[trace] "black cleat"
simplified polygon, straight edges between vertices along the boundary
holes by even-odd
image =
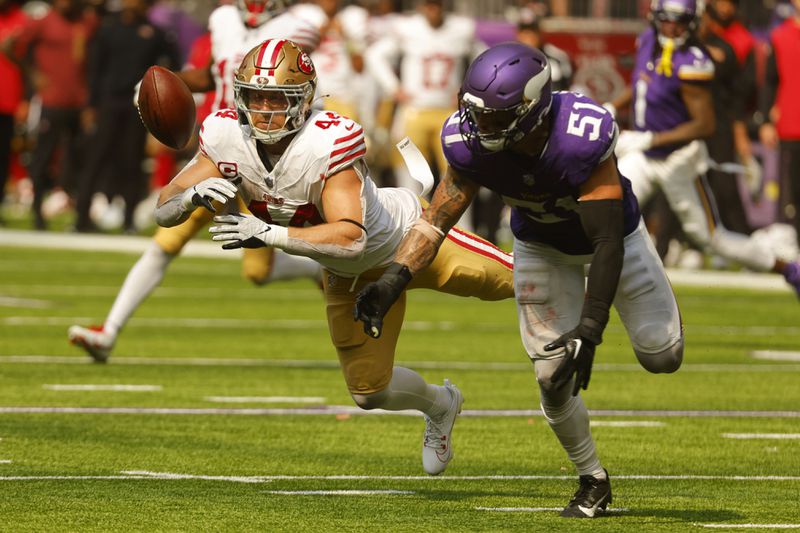
[[[567,506],[561,512],[559,516],[569,518],[594,518],[598,513],[606,510],[608,504],[612,503],[612,493],[607,471],[606,472],[606,479],[597,479],[590,475],[583,475],[579,477],[579,488]]]

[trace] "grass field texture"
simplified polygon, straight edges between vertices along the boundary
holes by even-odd
[[[420,291],[410,293],[406,326],[398,349],[398,362],[419,370],[432,383],[449,378],[462,389],[466,402],[454,434],[455,458],[443,477],[425,477],[419,460],[423,420],[414,414],[359,413],[348,396],[328,335],[321,292],[312,281],[283,282],[255,289],[239,278],[239,261],[185,256],[174,261],[161,287],[147,300],[124,331],[108,364],[98,366],[65,340],[69,324],[101,323],[137,254],[4,247],[0,240],[0,531],[681,531],[800,528],[800,304],[790,291],[765,291],[742,289],[676,287],[686,331],[685,365],[674,375],[651,375],[639,367],[616,315],[597,354],[590,386],[582,395],[591,412],[599,455],[611,476],[615,500],[605,517],[589,521],[564,520],[557,516],[576,488],[577,477],[538,409],[538,395],[532,368],[521,347],[513,301],[489,303]],[[769,351],[775,359],[754,357]]]

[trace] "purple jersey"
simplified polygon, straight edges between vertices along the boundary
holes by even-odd
[[[640,131],[652,131],[657,132],[668,131],[689,120],[690,116],[681,95],[681,84],[686,83],[702,84],[710,87],[714,74],[714,65],[705,50],[693,45],[684,46],[672,50],[659,46],[655,30],[651,27],[639,35],[635,65],[632,76],[633,84],[632,116],[634,128]],[[654,148],[645,152],[648,157],[664,158],[687,143]]]
[[[444,152],[450,166],[463,176],[501,195],[506,204],[512,206],[511,227],[516,238],[525,241],[546,243],[565,253],[576,255],[593,253],[593,248],[582,227],[577,210],[580,186],[587,181],[597,165],[612,155],[618,133],[614,119],[605,109],[586,96],[569,92],[557,92],[553,94],[549,140],[539,157],[530,157],[507,150],[492,152],[468,146],[459,129],[460,112],[453,113],[442,130],[442,141]],[[629,180],[621,176],[623,192],[624,226],[626,235],[635,230],[640,220],[640,211]]]

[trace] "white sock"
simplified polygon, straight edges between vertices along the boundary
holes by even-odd
[[[119,292],[104,324],[104,330],[115,337],[125,325],[133,313],[161,282],[170,262],[175,256],[166,253],[156,242],[152,243],[129,272]]]
[[[298,256],[289,254],[281,250],[276,249],[273,258],[273,263],[271,272],[269,278],[269,282],[302,278],[312,278],[318,281],[321,280],[321,266],[317,262],[310,258],[303,256]]]
[[[386,398],[380,408],[394,411],[412,409],[418,410],[429,416],[434,416],[444,411],[449,407],[451,399],[450,392],[444,387],[429,384],[415,371],[402,367],[394,367],[391,381],[386,390]]]
[[[541,407],[546,419],[562,445],[570,460],[575,465],[579,475],[592,475],[596,477],[604,478],[605,474],[596,453],[595,445],[590,431],[588,411],[580,396],[570,396],[565,404],[557,407],[545,405],[543,401]]]

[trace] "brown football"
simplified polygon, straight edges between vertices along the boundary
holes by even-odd
[[[188,87],[176,74],[167,69],[157,66],[152,66],[146,72],[141,83],[138,99],[139,114],[148,131],[160,142],[176,150],[182,149],[190,140],[194,132],[196,117],[196,111],[194,99]]]

